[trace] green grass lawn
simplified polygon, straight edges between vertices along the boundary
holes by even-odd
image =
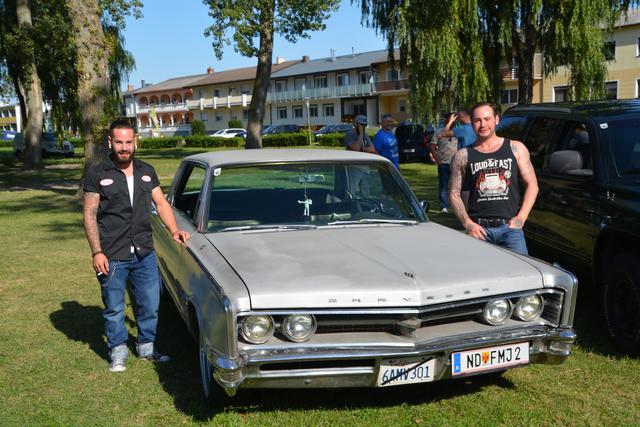
[[[196,349],[171,303],[161,305],[159,348],[174,358],[173,362],[158,367],[131,356],[125,374],[112,374],[107,371],[106,348],[102,335],[101,301],[81,223],[81,205],[76,193],[81,170],[80,159],[46,160],[45,170],[24,173],[6,148],[0,148],[0,371],[0,425],[170,425],[187,424],[277,426],[406,425],[640,425],[640,360],[619,356],[605,337],[599,310],[586,291],[581,293],[576,320],[579,344],[566,363],[559,366],[537,365],[509,371],[500,379],[478,378],[396,388],[345,390],[283,390],[247,391],[222,413],[206,406],[199,390]],[[402,171],[419,198],[431,200],[433,221],[456,226],[451,214],[438,214],[436,170],[431,164],[403,164]],[[155,165],[164,187],[169,184],[180,158],[199,150],[141,150],[139,157]],[[127,322],[134,337],[135,327],[132,307],[127,305]],[[424,245],[438,245],[426,240]]]

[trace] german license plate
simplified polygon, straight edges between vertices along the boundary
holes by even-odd
[[[382,387],[416,383],[429,382],[434,381],[435,359],[427,360],[427,358],[418,358],[386,359],[382,360],[377,381],[377,386]]]
[[[413,149],[403,149],[402,152],[405,153],[415,153],[415,149],[411,148]]]
[[[529,364],[529,342],[486,348],[461,352],[452,353],[451,357],[452,369],[452,376],[455,376],[491,370],[525,364]]]

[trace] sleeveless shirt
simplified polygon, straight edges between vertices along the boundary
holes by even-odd
[[[467,147],[467,161],[465,181],[470,191],[468,205],[468,212],[471,219],[482,218],[496,218],[509,219],[515,216],[519,209],[520,198],[518,166],[515,156],[511,148],[509,139],[505,138],[501,146],[495,151],[491,153],[481,153],[472,146]]]

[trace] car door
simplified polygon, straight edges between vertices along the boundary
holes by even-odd
[[[179,181],[173,197],[173,206],[177,224],[179,229],[189,232],[192,236],[196,236],[198,218],[203,202],[204,194],[202,193],[206,177],[206,166],[196,163],[187,162],[183,169],[182,177]],[[184,303],[190,293],[187,283],[181,280],[181,272],[185,256],[187,256],[185,247],[173,241],[171,236],[166,229],[161,235],[165,255],[161,261],[167,272],[166,277],[173,282],[168,288],[173,292],[176,300]],[[187,245],[192,245],[191,239]]]
[[[563,257],[556,261],[572,264],[589,262],[591,258],[596,225],[600,220],[598,213],[598,187],[594,181],[594,171],[599,165],[592,160],[597,158],[592,151],[596,143],[597,134],[590,124],[571,119],[551,118],[541,118],[536,120],[526,141],[534,140],[542,134],[548,134],[548,144],[545,149],[542,164],[536,171],[540,190],[529,223],[528,232],[535,235],[536,240],[562,253]],[[562,152],[570,151],[579,152],[582,159],[582,167],[564,170],[550,160]]]

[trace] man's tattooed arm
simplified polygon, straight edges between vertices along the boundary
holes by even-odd
[[[99,193],[86,192],[84,196],[83,221],[85,233],[91,249],[92,254],[101,251],[101,249],[97,219],[97,215],[100,199]]]

